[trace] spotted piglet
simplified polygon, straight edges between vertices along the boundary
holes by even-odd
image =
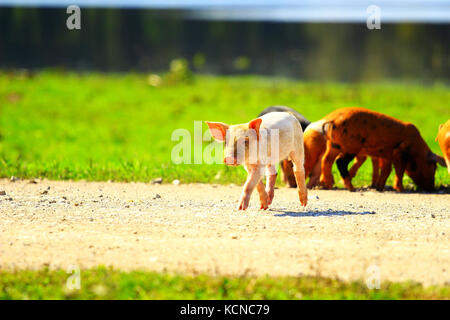
[[[214,139],[220,142],[225,142],[224,149],[224,163],[231,166],[243,165],[248,174],[239,202],[239,210],[245,210],[248,206],[252,191],[256,187],[259,193],[261,208],[266,210],[272,202],[274,195],[274,189],[277,173],[276,165],[280,159],[290,158],[293,162],[296,182],[301,205],[307,206],[307,191],[305,183],[303,136],[302,129],[298,121],[292,114],[284,112],[271,112],[244,124],[229,125],[219,122],[206,122]],[[262,181],[265,168],[266,188]]]

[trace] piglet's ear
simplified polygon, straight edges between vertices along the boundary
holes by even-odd
[[[251,121],[250,121],[248,125],[249,129],[251,129],[255,130],[257,137],[259,137],[259,131],[262,120],[263,119],[258,118]]]
[[[216,141],[222,142],[225,140],[226,134],[227,129],[228,131],[229,126],[226,124],[219,122],[210,122],[206,121],[205,123],[207,124],[211,133],[211,134]]]

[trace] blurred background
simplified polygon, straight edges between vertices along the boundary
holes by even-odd
[[[450,0],[419,1],[415,0],[380,1],[366,0],[321,1],[265,0],[152,0],[87,0],[71,1],[49,0],[0,0],[0,68],[20,68],[35,69],[52,67],[79,70],[156,72],[166,70],[173,59],[186,58],[194,72],[223,75],[248,73],[292,77],[306,80],[357,81],[388,79],[411,79],[425,82],[449,80]],[[67,30],[66,25],[66,6],[73,4],[81,6],[81,30]],[[381,30],[369,30],[366,25],[369,5],[377,5],[381,10]]]

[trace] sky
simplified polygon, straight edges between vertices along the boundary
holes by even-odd
[[[194,19],[260,21],[297,22],[333,21],[338,22],[359,22],[366,21],[369,14],[366,9],[371,5],[379,6],[382,22],[411,22],[450,23],[450,0],[314,0],[185,0],[72,0],[68,1],[62,0],[0,0],[0,6],[35,6],[66,7],[72,4],[78,5],[82,8],[87,7],[147,8],[152,9],[178,9],[189,10],[188,17]]]

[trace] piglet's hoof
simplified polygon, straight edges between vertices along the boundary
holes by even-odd
[[[266,210],[267,208],[268,210],[268,205],[269,205],[268,201],[268,197],[260,197],[260,209]]]
[[[394,189],[398,192],[403,192],[404,190],[403,185],[399,184],[394,184]]]
[[[250,197],[245,196],[243,197],[242,197],[240,201],[239,210],[246,210],[248,208]]]
[[[333,186],[331,183],[325,182],[320,182],[320,186],[324,189],[328,190],[332,189],[332,185]]]
[[[303,193],[299,193],[299,197],[301,205],[305,207],[307,204],[308,196],[307,198],[307,193],[305,192]]]
[[[346,189],[352,192],[356,191],[355,190],[351,182],[350,178],[345,178],[344,180],[343,178],[344,185]]]

